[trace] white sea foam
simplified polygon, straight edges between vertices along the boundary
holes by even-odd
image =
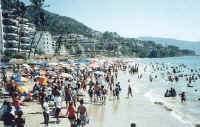
[[[183,113],[176,111],[175,105],[174,107],[172,104],[171,104],[163,100],[162,98],[156,97],[153,96],[152,91],[147,92],[144,96],[148,98],[149,98],[149,100],[153,103],[162,105],[163,107],[164,108],[169,111],[171,111],[171,115],[175,118],[181,122],[185,124],[187,124],[192,127],[193,125],[193,124],[189,119],[188,121],[188,116]]]

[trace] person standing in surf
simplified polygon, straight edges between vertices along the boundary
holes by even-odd
[[[130,82],[130,80],[128,80],[128,99],[130,94],[131,96],[132,98],[132,90]]]
[[[184,103],[186,101],[185,92],[180,93],[179,95],[181,98],[181,103]]]

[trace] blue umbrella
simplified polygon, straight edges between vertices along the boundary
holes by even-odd
[[[66,61],[64,61],[64,63],[71,64],[74,62],[68,60]]]
[[[51,76],[52,75],[56,75],[57,74],[53,71],[50,71]]]
[[[78,66],[82,63],[79,62],[75,62],[77,63],[74,63],[74,65]]]
[[[41,62],[40,65],[45,66],[45,67],[48,66],[48,62]]]

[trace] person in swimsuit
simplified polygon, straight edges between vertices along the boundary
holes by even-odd
[[[88,122],[87,119],[87,110],[85,106],[83,104],[84,101],[82,100],[80,100],[80,104],[78,108],[78,114],[80,114],[79,119],[80,117],[81,122],[83,127],[85,127],[86,123]]]
[[[75,109],[73,105],[73,102],[70,102],[69,106],[67,110],[67,115],[70,122],[70,126],[72,127],[75,120],[76,119],[75,114]]]

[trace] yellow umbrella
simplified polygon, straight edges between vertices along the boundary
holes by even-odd
[[[67,73],[61,73],[61,76],[65,78],[73,78],[73,76]]]

